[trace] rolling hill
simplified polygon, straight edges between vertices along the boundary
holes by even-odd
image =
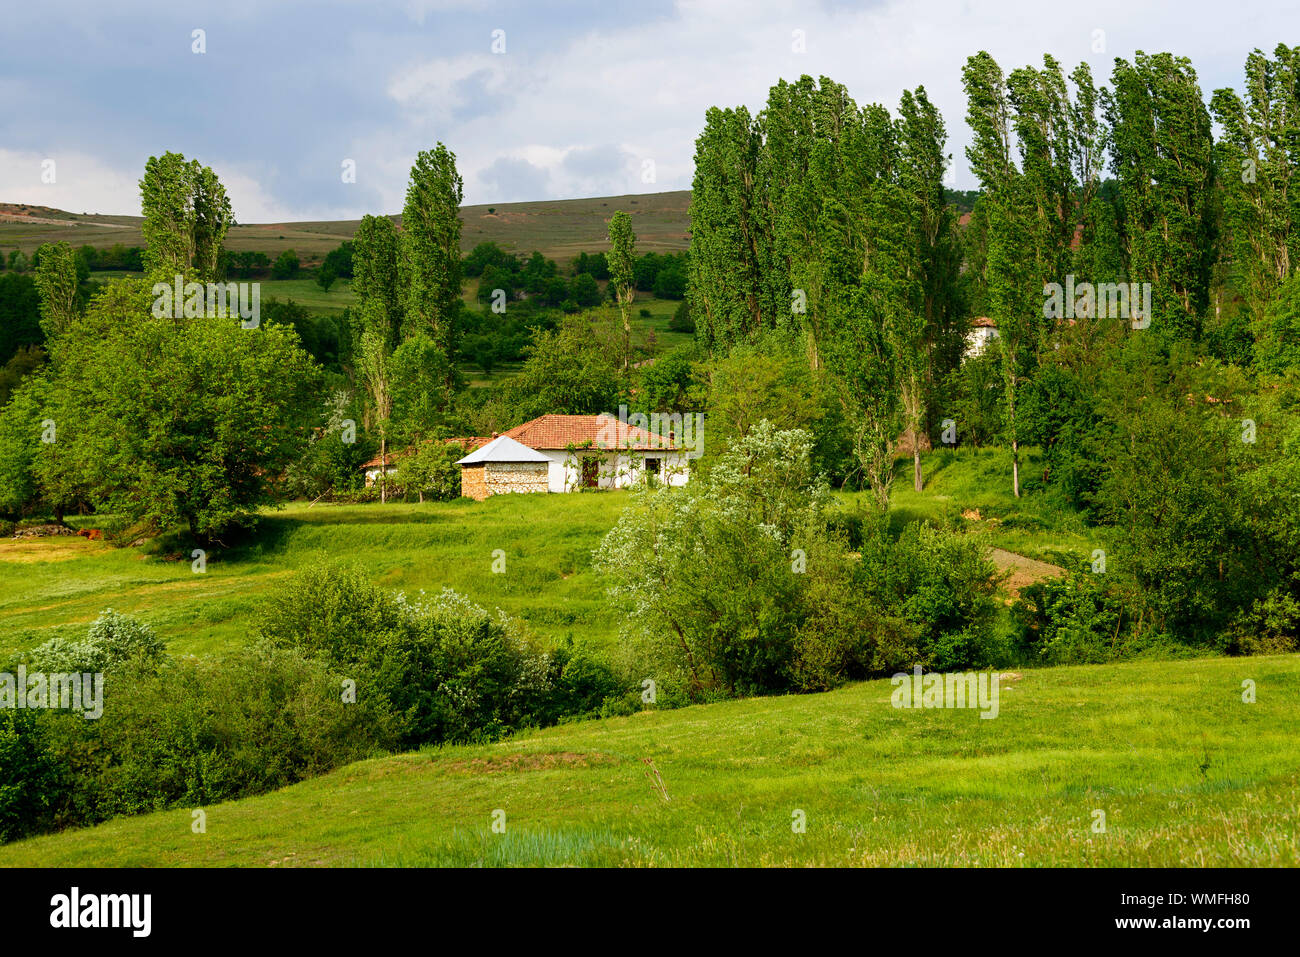
[[[565,725],[484,746],[447,748],[359,762],[281,791],[206,808],[206,833],[193,833],[191,808],[179,808],[0,847],[0,866],[715,866],[746,865],[915,866],[1295,866],[1300,863],[1300,742],[1293,733],[1300,706],[1300,655],[1025,670],[1004,678],[995,721],[972,710],[893,708],[890,680],[861,683],[824,694],[751,699]],[[1248,677],[1258,684],[1258,702],[1243,703],[1240,684]]]
[[[526,253],[535,250],[562,263],[583,251],[596,252],[607,248],[607,221],[614,211],[624,209],[632,216],[640,252],[664,252],[684,250],[689,244],[689,191],[611,197],[470,206],[462,207],[462,249],[467,252],[480,242],[491,240],[512,251]],[[78,214],[42,206],[0,203],[0,250],[20,249],[29,256],[41,243],[66,241],[75,246],[143,246],[140,217]],[[256,250],[274,257],[286,249],[294,248],[306,266],[319,262],[327,252],[353,236],[360,220],[235,225],[229,232],[224,245],[233,251]],[[400,224],[400,214],[392,218]]]

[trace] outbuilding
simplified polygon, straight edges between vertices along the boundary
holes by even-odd
[[[461,471],[461,495],[481,501],[492,495],[507,493],[548,492],[549,461],[546,456],[506,435],[501,435],[458,461]]]

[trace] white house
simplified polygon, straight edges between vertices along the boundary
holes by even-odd
[[[984,352],[990,342],[999,336],[996,321],[986,317],[979,317],[972,320],[971,327],[966,336],[966,347],[963,358],[967,358],[979,356]]]
[[[544,415],[490,439],[453,440],[472,452],[459,462],[462,468],[462,494],[478,499],[502,492],[529,491],[569,492],[584,488],[608,488],[627,487],[645,480],[648,475],[663,483],[679,487],[689,481],[688,450],[670,423],[664,436],[609,415]],[[545,465],[544,487],[538,487],[539,463]]]
[[[381,474],[387,476],[391,479],[397,471],[397,457],[391,454],[387,456],[377,456],[365,462],[359,468],[364,472],[364,486],[371,487],[378,483]]]
[[[548,487],[551,492],[566,492],[584,488],[613,488],[630,486],[644,480],[648,473],[663,483],[676,486],[685,485],[689,477],[687,452],[673,431],[664,437],[610,415],[552,415],[545,415],[507,431],[505,435],[544,455],[549,463]]]

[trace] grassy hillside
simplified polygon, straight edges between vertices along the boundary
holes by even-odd
[[[153,623],[173,654],[215,652],[247,639],[250,616],[267,589],[321,556],[356,563],[381,585],[415,591],[452,587],[489,608],[498,607],[525,620],[547,636],[559,638],[568,633],[598,641],[610,640],[618,628],[605,611],[603,591],[591,567],[590,553],[628,500],[625,491],[596,494],[495,497],[479,504],[468,499],[442,503],[341,506],[294,504],[263,519],[256,534],[246,543],[211,550],[205,574],[194,574],[187,553],[162,554],[137,548],[118,548],[76,537],[0,540],[0,656],[60,634],[79,634],[107,606]],[[506,553],[506,573],[492,574],[493,550]]]
[[[984,721],[974,710],[906,710],[891,708],[889,681],[869,682],[822,695],[753,699],[552,728],[490,746],[448,749],[363,762],[276,793],[207,808],[207,833],[192,834],[190,809],[159,813],[0,847],[0,866],[587,865],[697,865],[1300,866],[1300,742],[1293,733],[1300,714],[1300,656],[1027,670],[1004,682],[998,718]],[[1258,702],[1242,703],[1241,681],[1257,683]],[[660,775],[669,800],[652,788],[647,760]],[[505,811],[505,833],[492,833],[492,813]],[[806,814],[806,834],[792,833],[794,812]],[[1105,833],[1092,831],[1096,810],[1105,811]]]
[[[896,526],[921,519],[958,522],[970,533],[983,536],[989,545],[1039,560],[1078,567],[1098,544],[1095,535],[1075,512],[1059,506],[1048,496],[1027,492],[1017,500],[1011,490],[1011,460],[1009,451],[1002,449],[939,449],[923,456],[924,491],[917,493],[913,490],[911,462],[898,462],[891,492],[891,520]],[[1022,448],[1021,483],[1043,469],[1042,457],[1036,448]]]
[[[598,252],[608,248],[607,223],[614,210],[625,209],[631,216],[640,252],[680,251],[689,245],[689,191],[567,200],[470,206],[462,207],[462,249],[467,252],[482,241],[493,240],[511,251],[527,253],[536,250],[563,263],[583,251]],[[0,202],[0,249],[20,248],[28,256],[40,243],[66,241],[74,246],[144,246],[139,217],[77,214],[49,208]],[[354,235],[360,220],[236,225],[229,231],[224,245],[234,251],[264,251],[273,258],[286,249],[294,249],[306,265],[319,262],[326,253]]]

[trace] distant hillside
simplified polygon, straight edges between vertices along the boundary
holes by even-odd
[[[632,215],[640,252],[678,251],[689,246],[689,190],[665,193],[553,201],[463,206],[462,248],[467,252],[480,242],[492,240],[515,252],[540,251],[549,258],[564,261],[583,251],[594,252],[607,248],[607,221],[614,211],[622,208]],[[76,246],[142,246],[141,217],[77,214],[42,206],[0,203],[0,251],[18,248],[29,255],[40,243],[66,241]],[[258,250],[272,257],[292,247],[307,266],[313,264],[341,242],[353,236],[359,220],[237,225],[230,230],[225,245],[232,250]]]

